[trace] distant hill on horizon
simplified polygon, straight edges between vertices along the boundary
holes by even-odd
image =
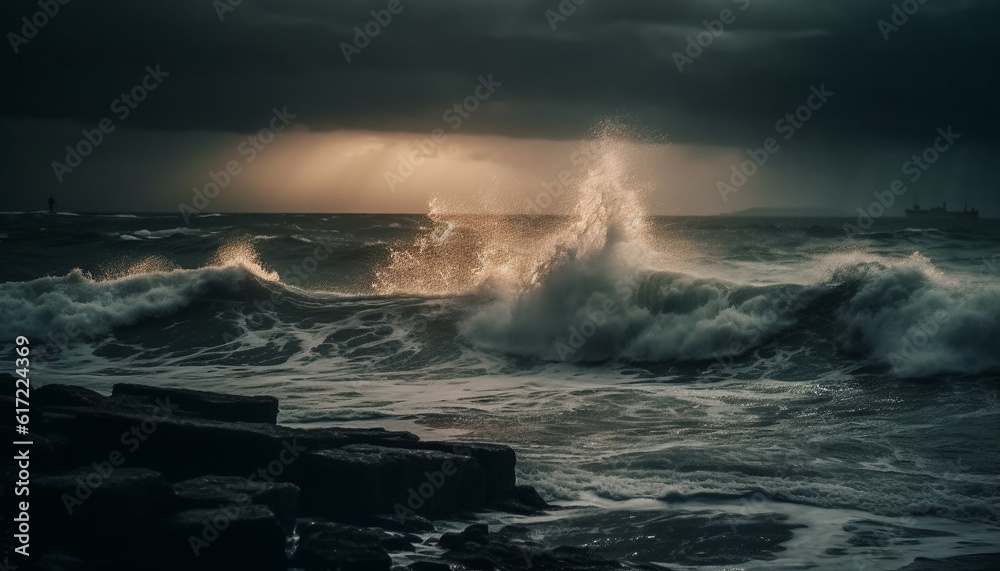
[[[779,208],[770,208],[760,207],[747,209],[730,213],[721,214],[721,216],[748,217],[812,217],[835,218],[850,218],[849,214],[842,210],[831,208],[815,208],[801,207]]]

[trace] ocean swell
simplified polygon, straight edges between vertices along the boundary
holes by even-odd
[[[800,343],[804,338],[793,333],[809,331],[811,339],[824,339],[842,352],[883,363],[897,376],[917,377],[948,373],[979,373],[1000,370],[996,341],[1000,333],[1000,289],[948,283],[925,261],[908,260],[891,266],[876,262],[861,262],[837,268],[829,278],[813,285],[749,286],[667,272],[634,271],[601,257],[562,266],[549,273],[541,286],[513,298],[495,301],[462,323],[462,333],[476,345],[494,351],[551,361],[592,362],[619,360],[628,362],[711,361],[727,365],[752,350],[770,343]]]
[[[857,292],[841,310],[837,324],[841,332],[839,339],[844,350],[869,356],[890,365],[894,373],[906,377],[927,376],[944,373],[980,373],[1000,369],[1000,353],[997,349],[997,340],[1000,336],[1000,291],[995,287],[948,282],[935,272],[925,260],[915,259],[889,267],[879,265],[849,268],[860,276]]]
[[[791,290],[747,287],[675,273],[636,271],[617,266],[609,258],[561,265],[549,273],[541,287],[525,292],[517,298],[496,302],[462,323],[462,333],[484,348],[551,361],[592,362],[620,359],[631,361],[706,360],[732,358],[761,343],[792,324],[794,308],[799,304],[799,296]]]
[[[134,275],[108,281],[98,281],[77,269],[62,277],[47,277],[25,282],[10,282],[0,285],[0,334],[8,338],[18,335],[41,338],[60,332],[71,336],[94,337],[120,326],[134,324],[143,319],[171,314],[203,298],[214,295],[233,295],[258,279],[247,269],[235,266],[171,271]]]

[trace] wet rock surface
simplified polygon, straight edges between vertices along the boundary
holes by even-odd
[[[229,505],[265,505],[271,510],[286,530],[290,533],[294,530],[300,492],[298,487],[290,483],[268,482],[236,477],[214,476],[204,476],[178,483],[173,486],[177,507],[181,509],[206,509]]]
[[[126,396],[145,402],[150,405],[157,405],[161,401],[171,400],[179,410],[191,413],[206,419],[236,422],[250,422],[276,424],[279,408],[278,398],[267,396],[240,396],[185,389],[153,387],[142,385],[121,383],[113,386],[112,397]]]

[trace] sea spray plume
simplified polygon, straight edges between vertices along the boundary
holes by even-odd
[[[529,282],[543,250],[538,244],[544,244],[558,225],[556,219],[543,219],[537,224],[522,217],[499,214],[475,214],[459,211],[439,198],[433,198],[429,205],[428,223],[412,242],[392,245],[385,267],[376,271],[372,289],[380,295],[450,296],[483,293],[491,295],[506,295],[518,291]]]
[[[280,275],[264,267],[251,240],[243,237],[223,242],[205,267],[240,267],[264,281],[280,281]],[[165,256],[156,254],[137,259],[122,258],[102,264],[97,274],[97,281],[111,281],[137,275],[169,272],[183,269]]]
[[[644,216],[638,194],[639,185],[630,174],[630,147],[655,141],[652,137],[639,138],[620,122],[604,121],[591,132],[595,156],[577,182],[558,199],[564,204],[554,205],[542,216],[507,215],[495,200],[482,200],[476,214],[470,214],[468,206],[457,206],[435,196],[429,203],[429,226],[411,243],[394,245],[384,268],[376,272],[373,289],[382,295],[455,295],[482,293],[502,297],[515,297],[537,286],[550,270],[568,259],[594,256],[610,244],[637,243],[643,232]]]
[[[98,273],[98,281],[110,281],[131,276],[159,272],[169,272],[181,268],[163,255],[150,255],[137,260],[124,258],[112,261],[103,265]]]
[[[376,272],[373,289],[381,295],[412,295],[435,296],[460,295],[474,292],[491,274],[498,274],[498,250],[515,237],[508,235],[496,217],[453,212],[439,197],[429,202],[428,224],[421,228],[421,232],[412,243],[402,243],[392,246],[386,266]]]
[[[565,197],[576,199],[565,220],[530,251],[534,253],[530,280],[463,324],[462,332],[478,345],[503,352],[532,355],[551,360],[603,360],[614,356],[624,350],[631,335],[627,315],[630,310],[632,286],[630,276],[636,274],[648,252],[644,245],[645,217],[638,190],[642,187],[630,174],[630,147],[637,142],[629,138],[627,129],[606,121],[594,129],[596,160],[590,164],[585,174]],[[578,352],[585,337],[588,346],[586,354]]]
[[[219,247],[210,263],[211,266],[228,267],[241,267],[262,280],[275,282],[280,280],[279,274],[264,267],[251,240],[247,238],[229,240]]]
[[[552,236],[533,276],[533,285],[543,281],[546,274],[555,268],[572,260],[584,260],[610,256],[632,258],[623,262],[629,267],[645,254],[649,254],[648,249],[644,248],[645,214],[640,196],[641,184],[631,173],[631,146],[642,142],[628,138],[629,132],[623,126],[608,121],[600,124],[593,133],[596,157],[570,195],[576,199],[562,228]]]

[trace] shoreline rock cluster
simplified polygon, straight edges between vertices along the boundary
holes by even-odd
[[[460,533],[437,533],[433,520],[473,521],[477,511],[496,510],[529,516],[551,508],[533,488],[515,483],[515,452],[507,446],[486,443],[422,441],[409,432],[342,428],[300,429],[277,425],[278,401],[275,397],[251,397],[118,383],[109,397],[82,387],[52,384],[34,389],[32,404],[33,472],[31,486],[32,568],[65,571],[133,569],[151,570],[334,571],[505,569],[619,569],[623,566],[571,547],[548,548],[531,539],[525,528],[510,525],[491,533],[486,524],[473,524]],[[14,474],[4,467],[2,493],[9,495]],[[410,554],[408,568],[394,562],[399,554]],[[12,550],[8,533],[0,540],[4,553]]]

